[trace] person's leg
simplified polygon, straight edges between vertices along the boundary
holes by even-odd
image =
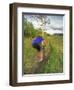
[[[43,51],[43,49],[41,45],[39,45],[40,49],[38,51],[37,55],[39,62],[42,61],[43,61],[43,56],[44,58],[43,54],[44,56]]]
[[[43,61],[43,50],[41,50],[41,51],[37,53],[38,62],[39,61]]]
[[[43,51],[42,47],[38,44],[34,44],[33,46],[37,51],[37,59],[39,62],[43,60]]]

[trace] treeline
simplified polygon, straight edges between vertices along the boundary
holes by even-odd
[[[30,22],[25,18],[24,21],[24,37],[30,37],[34,38],[35,37],[38,35],[42,34],[42,30],[39,28],[40,29],[35,29],[33,24]]]

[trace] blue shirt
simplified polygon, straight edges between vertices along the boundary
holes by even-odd
[[[32,44],[40,44],[44,39],[40,36],[36,37],[32,42]]]

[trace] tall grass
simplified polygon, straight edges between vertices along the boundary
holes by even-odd
[[[45,40],[49,42],[49,45],[45,47],[49,47],[50,51],[48,58],[47,63],[43,64],[44,65],[40,68],[39,73],[59,73],[63,72],[63,36],[55,35],[51,35],[53,36],[47,36],[46,35]],[[32,47],[32,39],[34,38],[29,38],[31,37],[27,38],[24,38],[24,72],[28,74],[29,73],[35,73],[33,71],[36,67],[38,64],[36,58],[37,51]]]
[[[47,48],[47,50],[45,52],[46,55],[48,53],[48,57],[46,63],[42,63],[41,67],[39,67],[39,63],[37,61],[37,57],[36,59],[37,52],[32,46],[32,42],[33,38],[39,35],[42,35],[41,29],[36,30],[36,28],[35,30],[32,24],[33,23],[26,22],[25,26],[26,24],[24,31],[25,31],[24,36],[24,74],[30,74],[35,73],[36,69],[37,71],[37,73],[59,73],[63,72],[63,35],[49,35],[45,33],[44,32],[43,38],[44,38],[46,42],[48,42],[45,48]],[[48,52],[49,50],[50,52],[49,54]],[[38,67],[39,70],[37,70]]]

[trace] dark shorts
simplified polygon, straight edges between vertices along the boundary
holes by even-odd
[[[35,48],[37,51],[41,51],[41,47],[40,44],[35,43],[35,44],[32,45],[34,49]]]

